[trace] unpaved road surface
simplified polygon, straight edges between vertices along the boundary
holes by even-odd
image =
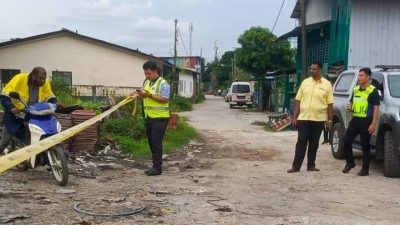
[[[70,183],[66,188],[61,188],[53,184],[52,176],[44,170],[37,169],[26,172],[10,171],[0,177],[0,220],[7,216],[14,215],[27,216],[15,220],[10,224],[207,224],[381,224],[400,224],[400,180],[382,177],[381,163],[373,162],[370,177],[357,177],[358,166],[350,173],[345,175],[340,172],[345,162],[333,159],[328,146],[321,146],[317,158],[317,165],[321,172],[308,172],[303,168],[300,173],[287,174],[286,170],[290,168],[297,136],[296,132],[269,133],[250,123],[266,120],[266,115],[237,109],[231,110],[221,98],[209,97],[205,103],[195,106],[194,111],[183,114],[199,132],[200,136],[198,140],[186,147],[180,152],[166,157],[164,175],[156,177],[147,177],[143,175],[144,164],[123,160],[108,156],[102,158],[104,162],[88,156],[72,161]],[[141,213],[134,216],[113,218],[83,215],[73,211],[74,203],[81,203],[82,208],[91,209],[96,212],[112,212],[134,208],[143,203],[147,208]]]

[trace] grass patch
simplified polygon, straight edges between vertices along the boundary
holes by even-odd
[[[262,121],[261,121],[256,121],[254,122],[250,125],[263,126],[267,125],[267,123]]]
[[[193,104],[199,104],[205,101],[206,99],[206,98],[204,94],[200,94],[193,98],[187,98],[180,96],[176,96],[175,99],[171,100],[170,104],[170,108],[172,112],[178,112],[191,111],[193,108]]]
[[[271,132],[273,131],[271,127],[270,123],[262,121],[256,121],[251,124],[253,125],[260,126],[264,128],[265,131],[269,131]]]
[[[98,107],[102,104],[98,102],[86,101],[72,95],[72,91],[70,86],[66,85],[63,81],[59,80],[53,80],[52,83],[52,89],[54,93],[57,98],[58,102],[66,106],[80,105],[81,106],[85,109],[98,111]]]
[[[187,98],[179,96],[176,96],[170,103],[170,108],[172,112],[176,112],[191,111],[193,108],[193,101],[191,98]]]
[[[203,103],[206,99],[205,95],[202,93],[198,95],[197,95],[195,99],[195,103],[198,104]]]
[[[141,118],[130,118],[128,119],[111,119],[104,122],[101,126],[100,132],[101,136],[110,138],[117,143],[121,150],[125,153],[132,156],[136,159],[150,159],[151,155],[144,129],[144,120]],[[176,130],[167,130],[164,140],[164,153],[167,154],[173,152],[183,146],[188,144],[197,135],[195,129],[190,126],[182,117]]]

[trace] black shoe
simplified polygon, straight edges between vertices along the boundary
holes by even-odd
[[[294,167],[291,168],[291,169],[286,172],[289,173],[293,173],[300,172],[300,169],[298,169]]]
[[[307,171],[311,171],[318,172],[321,170],[317,168],[314,166],[310,166],[312,167],[308,167],[307,170]]]
[[[153,168],[152,169],[145,171],[145,174],[149,176],[155,176],[160,175],[162,174],[162,170],[161,169],[157,169]]]
[[[346,164],[343,170],[342,171],[343,173],[347,173],[353,168],[356,166],[353,162],[352,164]]]
[[[369,176],[369,171],[367,170],[361,170],[356,174],[359,176]]]

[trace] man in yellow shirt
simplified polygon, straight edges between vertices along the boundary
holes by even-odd
[[[1,135],[0,148],[0,155],[11,141],[13,135],[16,135],[24,139],[28,138],[25,134],[24,118],[23,120],[18,116],[25,107],[25,105],[29,106],[39,102],[47,102],[56,104],[57,100],[52,91],[50,83],[48,79],[46,70],[42,67],[36,67],[29,73],[23,73],[15,75],[7,84],[3,89],[0,95],[0,102],[4,109],[3,124],[3,130]],[[15,92],[20,96],[20,101],[11,98],[10,93]]]
[[[303,81],[297,93],[295,111],[293,117],[292,124],[298,128],[298,138],[296,146],[294,160],[291,169],[286,172],[290,173],[299,172],[303,162],[308,145],[308,151],[307,156],[308,160],[307,167],[307,171],[320,171],[315,165],[316,154],[319,146],[319,142],[322,130],[324,129],[324,123],[326,122],[328,129],[331,129],[333,116],[333,95],[332,86],[329,81],[322,77],[321,72],[322,65],[321,62],[313,62],[310,71],[312,76]],[[328,113],[328,122],[327,120],[327,115]]]

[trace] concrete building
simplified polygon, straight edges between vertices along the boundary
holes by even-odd
[[[61,79],[69,85],[72,85],[78,88],[81,95],[93,94],[100,95],[105,92],[105,87],[116,93],[125,94],[135,87],[141,87],[145,78],[142,68],[143,63],[149,60],[156,61],[163,69],[165,62],[163,59],[121,46],[110,43],[63,29],[59,31],[44,34],[0,43],[0,77],[3,84],[8,82],[16,73],[23,72],[30,72],[34,66],[43,66],[47,71],[48,75],[54,79]],[[161,68],[160,74],[164,74]],[[92,86],[98,86],[93,90]]]
[[[196,85],[197,79],[196,81],[197,75],[198,73],[192,70],[188,69],[180,69],[179,74],[179,86],[178,93],[180,96],[190,98],[195,96],[197,84]]]
[[[177,57],[176,61],[176,65],[178,69],[179,73],[179,77],[178,94],[184,97],[195,97],[200,90],[202,65],[201,61],[201,57],[193,56],[189,57]],[[160,57],[171,65],[174,65],[175,61],[174,57]]]

